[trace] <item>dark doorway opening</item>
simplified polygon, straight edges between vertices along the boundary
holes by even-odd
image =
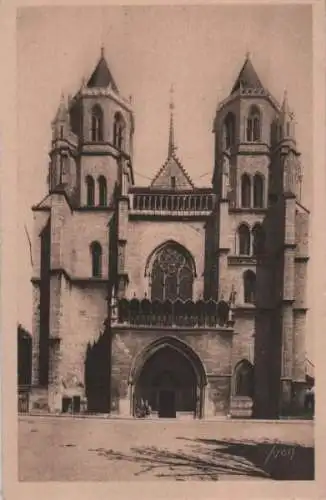
[[[168,345],[164,345],[155,351],[145,362],[141,370],[135,387],[134,400],[135,408],[141,400],[148,403],[152,410],[153,414],[161,418],[176,418],[178,413],[191,414],[195,417],[197,408],[196,401],[198,381],[196,373],[192,363],[187,356],[179,350]]]
[[[67,413],[71,412],[72,400],[70,397],[65,397],[65,395],[62,399],[62,413]]]
[[[30,334],[20,325],[18,327],[18,347],[17,352],[18,358],[17,362],[18,376],[18,386],[31,386],[32,362],[32,338]]]
[[[166,390],[162,390],[159,394],[159,403],[158,414],[160,418],[176,418],[175,394],[175,392],[174,391]]]
[[[86,352],[85,367],[85,383],[87,402],[87,411],[90,413],[108,413],[110,410],[110,378],[109,351],[110,347],[108,335],[104,333],[100,335],[97,341],[92,344],[88,344]]]

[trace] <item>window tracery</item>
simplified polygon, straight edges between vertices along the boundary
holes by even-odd
[[[260,112],[257,106],[252,106],[250,110],[249,115],[247,121],[247,141],[250,142],[255,142],[260,141],[261,137],[261,119]]]
[[[179,298],[184,301],[192,299],[193,285],[193,270],[188,258],[179,248],[169,245],[164,247],[157,255],[154,261],[151,274],[151,296],[152,300],[158,300],[162,301],[169,300],[173,301]]]

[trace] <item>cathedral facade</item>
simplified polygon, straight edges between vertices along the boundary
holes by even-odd
[[[122,97],[102,52],[101,57],[90,78],[67,103],[62,99],[53,122],[47,196],[34,208],[33,333],[33,364],[30,409],[54,412],[92,412],[134,416],[141,400],[149,402],[154,417],[207,418],[222,415],[274,418],[301,405],[305,378],[305,334],[309,212],[301,203],[302,170],[295,137],[294,118],[285,95],[281,106],[263,85],[248,55],[230,93],[218,106],[213,123],[214,149],[211,187],[196,187],[176,154],[172,102],[167,156],[149,186],[135,186],[133,166],[134,117],[131,102]]]

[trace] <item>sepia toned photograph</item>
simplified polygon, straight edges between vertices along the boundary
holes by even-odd
[[[311,317],[311,234],[313,166],[313,18],[311,5],[250,5],[54,7],[29,7],[17,9],[17,28],[18,240],[19,295],[17,333],[18,478],[20,482],[135,481],[218,481],[222,480],[311,481],[315,479],[314,451],[315,381],[314,340]]]

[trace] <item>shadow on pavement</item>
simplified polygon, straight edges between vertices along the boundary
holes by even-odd
[[[180,480],[219,480],[224,475],[231,480],[237,476],[245,478],[284,480],[314,480],[314,448],[295,445],[287,445],[276,443],[245,441],[194,439],[177,438],[183,441],[187,441],[186,448],[175,451],[154,447],[143,446],[131,448],[130,453],[123,453],[108,449],[101,448],[88,450],[95,452],[109,460],[122,461],[127,461],[139,464],[140,470],[134,474],[137,476],[148,474],[152,477]]]

